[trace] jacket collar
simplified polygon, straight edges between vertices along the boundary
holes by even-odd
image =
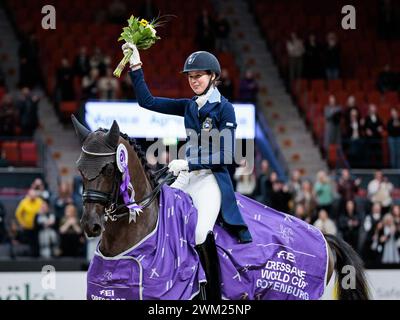
[[[221,101],[221,95],[218,89],[215,87],[213,91],[208,99],[208,102],[211,103],[216,103],[216,102],[220,103]]]
[[[215,88],[213,92],[209,98],[207,102],[204,106],[199,109],[199,117],[201,120],[205,118],[209,113],[209,112],[221,103],[221,95],[217,88]]]
[[[221,95],[216,86],[212,91],[212,92],[208,99],[207,98],[207,103],[216,103],[216,102],[220,103],[221,101]],[[198,97],[199,96],[195,96],[191,99],[195,101]]]

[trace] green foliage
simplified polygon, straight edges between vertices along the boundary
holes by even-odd
[[[156,28],[163,25],[166,21],[165,17],[166,18],[173,16],[168,16],[158,17],[149,22],[143,19],[140,20],[139,18],[132,15],[127,21],[129,26],[123,28],[118,41],[126,41],[124,42],[135,44],[139,50],[145,50],[150,48],[156,41],[160,39],[156,34]],[[132,54],[132,50],[129,50],[129,53],[125,53],[124,58],[120,62],[116,69],[115,68],[114,75],[119,78],[125,66],[129,61]]]
[[[161,26],[159,22],[158,25],[156,19],[149,23],[143,19],[139,21],[139,18],[134,18],[136,17],[132,16],[128,19],[128,26],[123,28],[123,31],[117,41],[123,41],[135,44],[139,50],[145,50],[151,47],[156,41],[160,39],[156,34],[155,30],[157,26]]]

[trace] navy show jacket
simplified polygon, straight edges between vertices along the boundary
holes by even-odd
[[[145,83],[143,71],[139,70],[129,72],[139,105],[149,110],[166,114],[175,115],[184,117],[184,122],[187,134],[186,156],[189,166],[189,171],[207,169],[211,169],[216,179],[222,195],[221,212],[224,227],[232,232],[244,243],[252,241],[251,235],[242,217],[237,204],[231,179],[228,171],[226,165],[233,163],[235,138],[236,120],[234,109],[231,103],[219,93],[218,89],[215,89],[204,106],[199,109],[194,99],[174,99],[158,97],[153,97]],[[228,135],[222,134],[218,143],[219,149],[215,151],[215,146],[204,134],[204,130],[212,134],[212,130],[219,132],[222,130]],[[202,143],[201,138],[206,139],[209,145],[204,148],[204,140]],[[191,137],[195,132],[198,137]]]

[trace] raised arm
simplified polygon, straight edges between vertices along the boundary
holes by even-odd
[[[171,99],[167,98],[153,97],[145,82],[143,72],[141,68],[143,63],[140,60],[140,55],[136,45],[129,43],[125,43],[122,47],[125,56],[126,55],[131,52],[131,56],[129,60],[130,68],[131,68],[130,75],[137,99],[140,106],[149,110],[166,114],[184,116],[186,107],[190,103],[190,99]]]
[[[140,106],[149,110],[172,115],[184,116],[186,106],[190,104],[190,99],[174,99],[158,97],[153,97],[144,79],[144,75],[142,69],[137,70],[129,72],[132,82],[137,99]]]

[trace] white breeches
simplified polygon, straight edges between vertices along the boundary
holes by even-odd
[[[195,232],[195,240],[196,244],[202,244],[206,239],[208,232],[213,230],[217,218],[221,207],[221,192],[212,171],[207,169],[205,170],[201,170],[189,172],[183,171],[179,173],[178,177],[171,187],[177,188],[189,194],[192,198],[194,205],[198,211],[198,219]]]

